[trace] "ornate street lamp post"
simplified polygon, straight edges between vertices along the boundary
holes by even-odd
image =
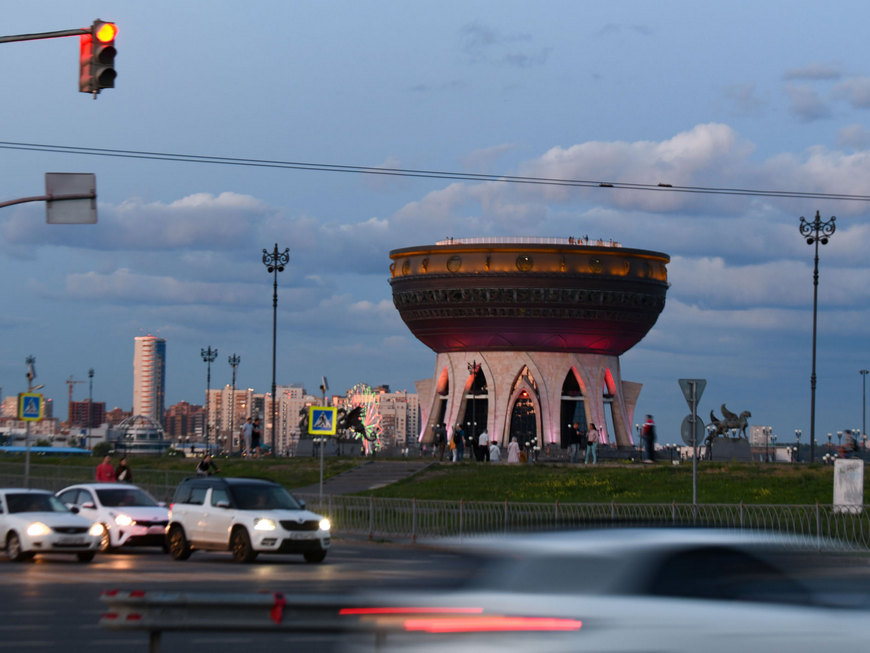
[[[86,448],[90,448],[90,443],[92,423],[92,413],[93,391],[93,385],[94,369],[90,368],[88,371],[89,383],[89,398],[87,420],[87,426],[85,444],[86,442]]]
[[[812,223],[801,216],[799,229],[801,234],[806,238],[807,245],[815,245],[813,283],[814,287],[813,302],[812,356],[811,389],[810,458],[810,463],[814,463],[815,447],[815,406],[816,384],[816,347],[818,282],[819,274],[818,270],[819,258],[818,252],[819,244],[825,245],[835,230],[835,216],[824,222],[821,221],[818,210]]]
[[[478,365],[475,358],[471,363],[467,363],[468,371],[472,378],[470,387],[472,406],[471,444],[473,452],[477,450],[478,444],[478,438],[476,430],[476,399],[475,388],[476,376]],[[477,460],[477,456],[473,457]]]
[[[278,299],[277,292],[277,274],[284,270],[285,265],[289,262],[289,248],[285,248],[283,252],[279,250],[276,242],[271,253],[264,248],[262,260],[268,272],[273,274],[273,336],[271,396],[272,400],[272,412],[271,454],[276,456],[276,342],[277,308]]]
[[[232,386],[230,406],[230,423],[229,442],[230,454],[233,450],[234,432],[235,397],[236,375],[236,370],[240,362],[240,356],[233,354],[228,357],[228,362],[232,368]]]
[[[204,434],[205,447],[206,453],[209,453],[209,440],[210,402],[210,365],[216,358],[218,354],[218,350],[209,346],[201,350],[201,356],[203,361],[207,363],[207,389],[206,394]]]
[[[861,438],[866,440],[866,377],[870,370],[862,369],[858,372],[862,375],[862,423]]]

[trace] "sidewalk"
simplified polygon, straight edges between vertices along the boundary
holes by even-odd
[[[323,485],[323,494],[328,495],[352,494],[382,487],[411,476],[431,465],[432,461],[422,460],[411,461],[369,461],[343,473],[324,480]],[[320,483],[292,489],[293,494],[316,494],[320,492]]]

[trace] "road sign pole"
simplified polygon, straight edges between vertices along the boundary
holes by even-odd
[[[692,435],[693,457],[693,506],[697,506],[697,459],[698,455],[697,440],[697,435],[695,426],[697,422],[697,384],[695,380],[691,380],[692,414]]]

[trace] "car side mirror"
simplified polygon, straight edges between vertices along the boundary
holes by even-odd
[[[68,508],[72,513],[77,514],[79,513],[79,507],[73,504],[66,504]]]
[[[298,500],[298,502],[300,506],[301,509],[305,509],[306,507],[306,502],[303,500]]]
[[[229,501],[225,500],[221,500],[216,503],[217,507],[226,509],[230,508],[230,504]]]

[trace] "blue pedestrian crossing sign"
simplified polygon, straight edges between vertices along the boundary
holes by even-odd
[[[39,393],[29,393],[19,393],[18,410],[18,419],[24,421],[41,421],[43,418],[44,406],[43,395]]]
[[[337,408],[333,407],[323,407],[309,406],[308,433],[312,435],[336,435]]]

